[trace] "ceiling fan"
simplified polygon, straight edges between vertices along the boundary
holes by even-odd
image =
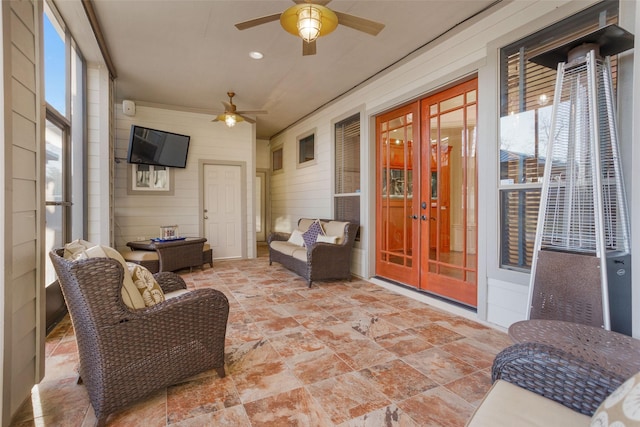
[[[384,24],[341,12],[334,11],[325,6],[332,0],[293,0],[296,4],[290,7],[283,12],[249,20],[235,25],[239,30],[243,30],[274,21],[279,20],[281,25],[286,31],[303,39],[303,55],[316,55],[316,39],[332,32],[340,24],[371,35],[375,36],[384,28]]]
[[[245,115],[248,114],[267,114],[268,112],[263,110],[259,110],[251,111],[250,110],[238,111],[236,106],[231,99],[236,95],[232,90],[226,93],[229,97],[229,102],[221,101],[225,108],[224,112],[216,116],[212,121],[214,122],[219,121],[223,121],[228,127],[232,127],[238,122],[246,121],[249,123],[255,123],[255,120],[252,118]]]

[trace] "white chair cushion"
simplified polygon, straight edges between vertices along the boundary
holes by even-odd
[[[590,417],[568,408],[552,400],[502,380],[498,380],[493,385],[467,424],[467,427],[547,427],[551,426],[574,427],[585,427],[589,426]]]

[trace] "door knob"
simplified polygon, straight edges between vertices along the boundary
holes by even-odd
[[[424,221],[427,220],[427,216],[425,215],[421,215],[421,219]]]
[[[408,217],[415,220],[418,219],[418,215],[412,215],[410,216]]]

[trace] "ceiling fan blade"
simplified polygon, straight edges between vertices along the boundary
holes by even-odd
[[[281,13],[276,13],[278,14],[274,14],[242,22],[235,24],[236,28],[240,30],[244,30],[250,28],[263,24],[279,20]]]
[[[236,111],[236,114],[242,115],[245,114],[249,114],[253,115],[260,114],[268,114],[268,112],[264,110],[243,110],[241,111]]]
[[[250,117],[246,116],[242,114],[239,114],[236,112],[237,115],[241,117],[247,122],[252,124],[256,123],[256,120]]]
[[[308,56],[317,54],[316,53],[316,42],[315,40],[311,42],[310,43],[303,40],[303,56]]]
[[[363,18],[340,12],[334,11],[338,19],[339,24],[352,28],[356,30],[364,32],[371,35],[376,36],[385,26],[384,24],[374,21]]]

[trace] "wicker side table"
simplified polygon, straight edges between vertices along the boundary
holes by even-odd
[[[609,371],[618,373],[622,378],[628,378],[640,371],[640,340],[615,332],[596,327],[576,323],[554,320],[533,319],[515,323],[509,327],[508,333],[512,340],[517,343],[533,342],[552,346],[583,360],[605,368]]]

